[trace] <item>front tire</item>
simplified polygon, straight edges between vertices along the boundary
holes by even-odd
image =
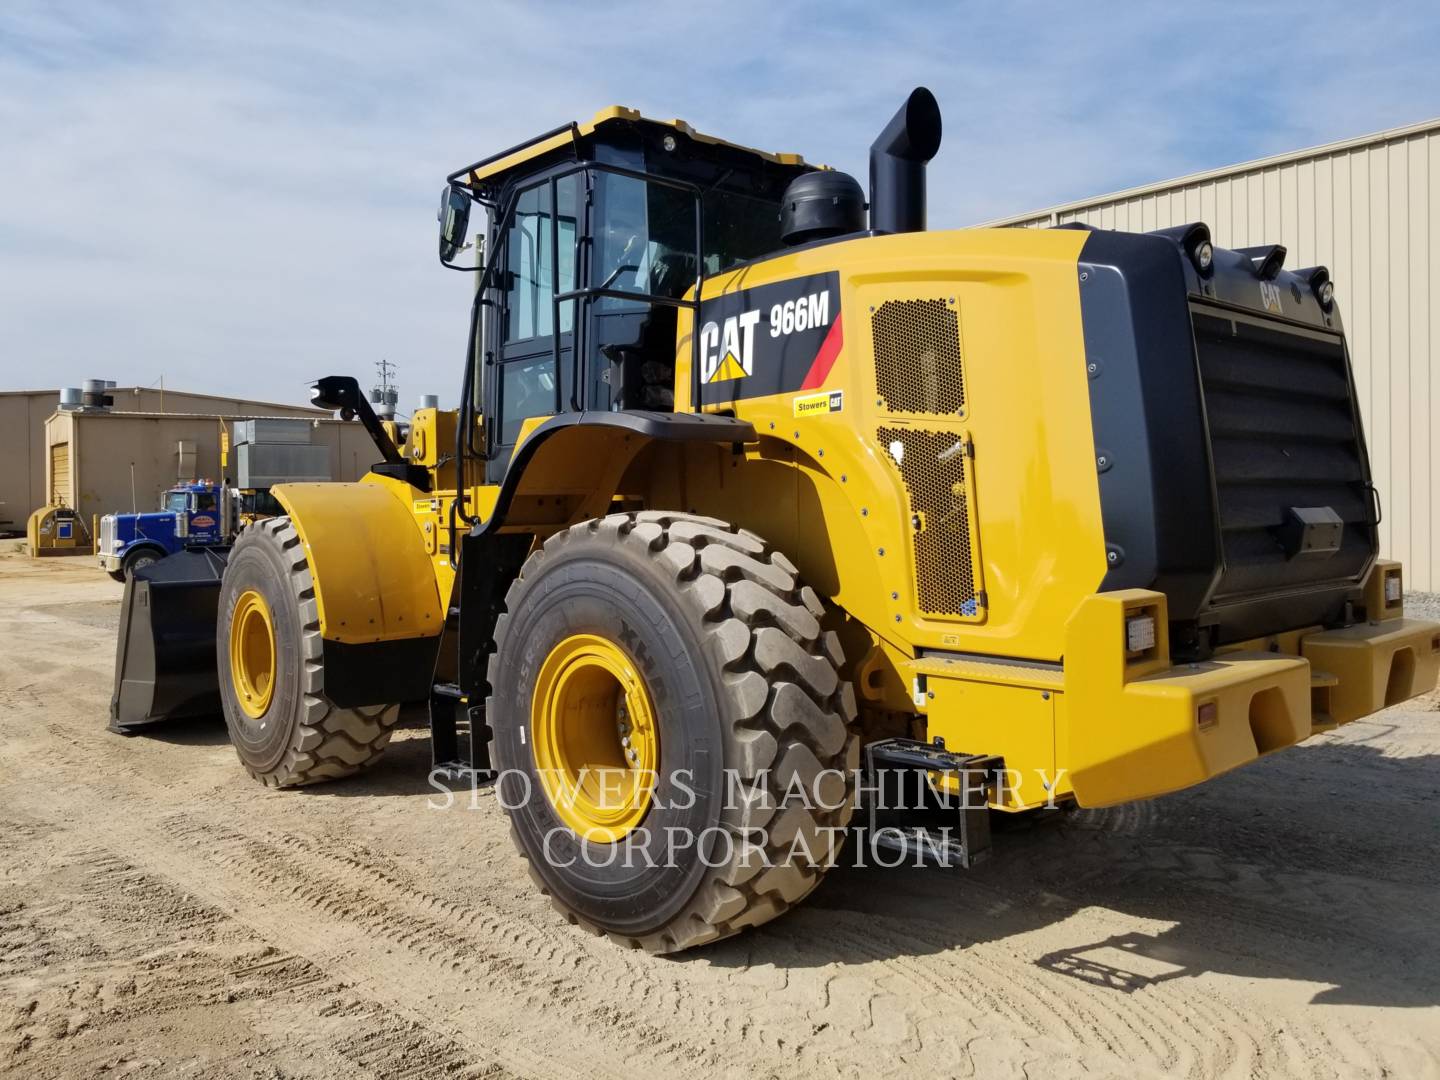
[[[292,787],[348,776],[372,764],[383,754],[399,715],[398,703],[353,709],[336,706],[326,697],[322,641],[313,581],[298,533],[287,516],[263,521],[245,530],[235,542],[222,580],[218,614],[217,659],[222,702],[231,740],[241,761],[253,777],[270,787]]]
[[[630,946],[664,954],[687,949],[768,921],[801,901],[830,869],[853,811],[859,753],[853,692],[837,671],[843,659],[836,635],[820,630],[823,606],[786,558],[753,534],[717,520],[679,513],[646,512],[586,521],[552,537],[526,561],[498,623],[487,707],[502,804],[510,815],[512,838],[540,888],[569,920]],[[575,744],[582,760],[632,761],[658,755],[657,776],[638,824],[621,812],[622,829],[601,818],[588,839],[575,826],[585,800],[558,806],[537,762],[552,770],[567,740],[550,729],[567,716],[588,726]],[[653,703],[654,742],[617,742],[638,700]],[[539,696],[566,684],[580,690],[548,702]],[[621,672],[609,692],[601,671]],[[556,675],[556,663],[570,663],[570,676]],[[595,734],[606,727],[614,748]]]
[[[119,580],[125,580],[134,576],[136,571],[157,563],[163,557],[161,553],[150,547],[134,549],[123,557]]]

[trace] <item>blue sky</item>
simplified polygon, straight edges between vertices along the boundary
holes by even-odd
[[[931,227],[955,226],[1440,115],[1440,11],[1433,3],[1145,4],[736,2],[690,5],[531,3],[101,3],[6,0],[0,21],[0,389],[73,384],[92,376],[301,401],[308,379],[335,371],[369,378],[382,355],[399,365],[403,410],[423,391],[452,402],[458,389],[469,280],[435,265],[434,208],[444,175],[460,164],[611,103],[625,103],[752,146],[794,151],[864,176],[867,144],[913,85],[929,85],[945,111],[945,143],[931,170]]]

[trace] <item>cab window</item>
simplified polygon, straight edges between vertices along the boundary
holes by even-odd
[[[556,181],[556,213],[551,212],[551,184],[546,180],[521,192],[505,240],[504,264],[506,268],[499,357],[494,377],[497,422],[495,444],[502,452],[495,460],[497,469],[503,464],[504,448],[514,445],[525,419],[554,414],[568,397],[567,373],[577,300],[573,299],[559,303],[560,365],[556,365],[556,284],[562,293],[576,289],[578,279],[577,240],[579,229],[581,177],[574,173]]]
[[[557,383],[552,355],[545,354],[526,360],[509,361],[501,366],[500,391],[501,410],[499,444],[509,446],[518,440],[522,424],[527,418],[555,414],[557,401]]]
[[[554,333],[554,312],[552,284],[552,266],[554,239],[551,234],[550,185],[544,182],[521,193],[507,237],[506,268],[507,272],[505,342],[510,343],[549,337]],[[562,292],[575,288],[576,212],[577,176],[563,178],[557,185],[559,197],[559,284]],[[561,304],[560,333],[569,333],[573,327],[574,303]]]
[[[214,494],[210,492],[201,492],[194,495],[194,507],[197,511],[208,512],[213,512],[216,507],[216,500]]]
[[[685,190],[616,174],[600,173],[597,178],[597,203],[600,215],[595,282],[610,282],[609,288],[679,299],[693,285],[696,278],[694,197]],[[703,248],[702,259],[705,274],[713,275],[781,248],[778,204],[774,201],[732,191],[714,189],[702,193]]]
[[[697,270],[695,243],[695,197],[690,191],[615,173],[599,172],[594,176],[596,221],[590,281],[612,293],[595,299],[585,341],[588,354],[586,400],[591,409],[672,409],[677,325],[677,308],[649,297],[679,300],[695,285]]]
[[[779,207],[775,201],[729,191],[714,190],[706,192],[703,201],[704,270],[707,275],[718,274],[736,265],[782,249]]]
[[[694,253],[694,197],[686,191],[603,171],[596,178],[599,219],[593,280],[600,286],[620,291],[679,298],[694,284],[696,273]],[[608,298],[599,302],[600,310],[634,307],[636,302]]]

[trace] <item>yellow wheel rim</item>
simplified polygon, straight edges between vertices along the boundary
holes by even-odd
[[[232,680],[238,704],[244,713],[253,718],[260,718],[268,709],[274,693],[276,669],[276,649],[271,612],[263,596],[255,590],[248,590],[241,595],[235,606],[230,625],[229,651]]]
[[[592,634],[571,635],[555,646],[542,664],[532,700],[531,725],[533,753],[542,788],[559,818],[578,835],[591,842],[612,843],[623,838],[639,825],[650,806],[659,759],[659,743],[653,708],[641,676],[629,656],[612,642]]]

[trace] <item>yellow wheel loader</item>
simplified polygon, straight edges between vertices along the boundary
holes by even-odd
[[[679,951],[766,921],[800,901],[836,861],[851,826],[892,852],[972,863],[988,853],[990,814],[1120,803],[1186,788],[1435,686],[1440,626],[1403,617],[1401,566],[1376,557],[1379,516],[1339,312],[1325,268],[1285,269],[1283,247],[1221,250],[1202,223],[1143,235],[1084,229],[926,231],[926,166],[940,148],[940,109],[923,88],[914,92],[871,147],[869,194],[845,174],[613,107],[456,170],[441,195],[440,262],[477,275],[459,409],[418,411],[402,452],[348,377],[321,379],[313,400],[369,427],[381,461],[359,483],[276,486],[285,514],[244,531],[218,574],[184,587],[214,609],[218,693],[240,761],[260,782],[284,787],[352,774],[381,754],[403,702],[429,701],[436,774],[491,777],[536,884],[571,921],[655,952]],[[165,610],[135,610],[127,630],[152,649],[117,672],[116,715],[136,721],[164,718]],[[461,267],[475,206],[489,219]]]

